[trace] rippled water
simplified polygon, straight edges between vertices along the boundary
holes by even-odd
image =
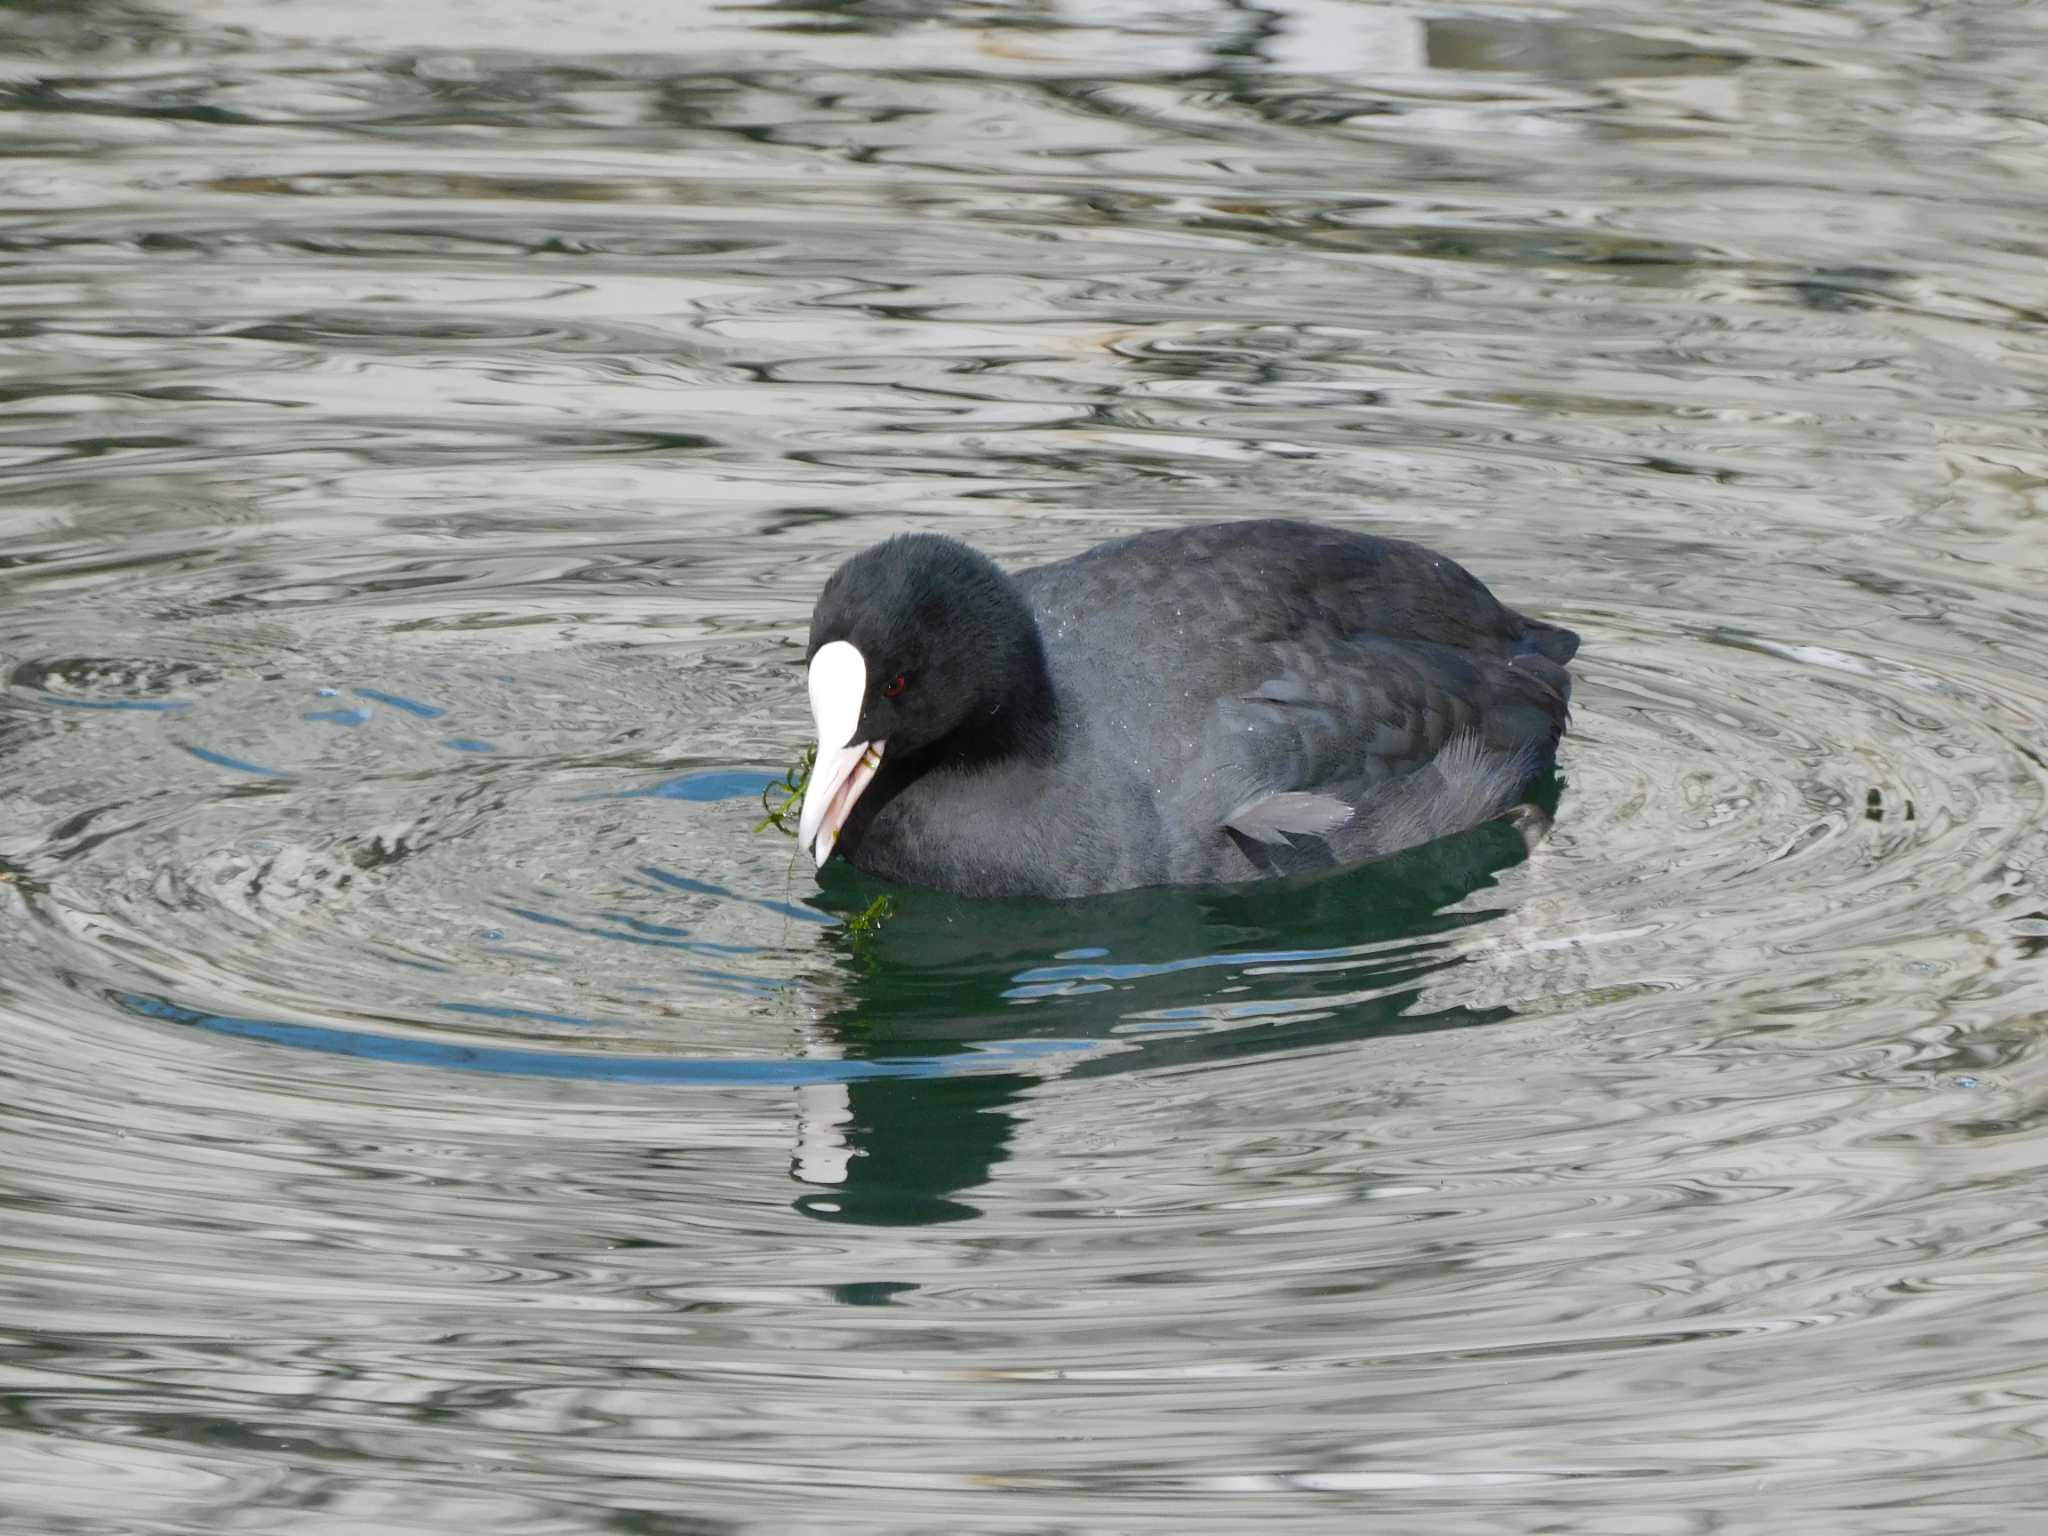
[[[10,1533],[1456,1532],[2017,1532],[2048,1516],[2044,1062],[2048,753],[2048,13],[2016,3],[1009,5],[9,0],[0,20],[0,1528]],[[1027,563],[1148,525],[1283,510],[1427,539],[1586,640],[1554,834],[1529,856],[1500,828],[1320,885],[996,906],[907,893],[870,937],[846,927],[878,891],[753,829],[761,789],[805,741],[799,638],[825,572],[886,531],[937,526]]]

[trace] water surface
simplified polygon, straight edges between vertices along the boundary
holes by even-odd
[[[2039,7],[1761,4],[616,5],[12,0],[0,33],[0,1528],[60,1536],[853,1532],[2010,1533],[2048,1517],[2043,1094],[2048,992],[2048,140]],[[1019,565],[1162,524],[1279,511],[1427,540],[1586,639],[1552,834],[1530,854],[1503,828],[1318,884],[1000,905],[905,892],[871,938],[847,927],[879,889],[754,830],[760,791],[805,742],[800,636],[825,573],[887,532],[942,528]]]

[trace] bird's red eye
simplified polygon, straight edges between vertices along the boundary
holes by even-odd
[[[882,693],[885,698],[893,699],[902,694],[908,685],[908,678],[906,674],[899,674],[883,688]]]

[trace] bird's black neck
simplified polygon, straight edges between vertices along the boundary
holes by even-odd
[[[973,706],[953,729],[921,752],[926,767],[950,764],[964,766],[1008,757],[1040,762],[1051,755],[1056,734],[1057,707],[1039,627],[1026,597],[1011,578],[990,568],[994,580],[983,595],[985,629],[979,641],[990,662]]]
[[[965,763],[998,758],[1018,758],[1041,762],[1051,755],[1056,734],[1057,706],[1036,626],[1032,625],[1022,639],[1006,674],[1008,686],[1002,693],[981,706],[933,748],[955,762]]]

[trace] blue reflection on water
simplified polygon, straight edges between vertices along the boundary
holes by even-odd
[[[250,762],[187,743],[179,743],[183,750],[205,762],[246,774],[279,779],[290,779],[296,777],[291,772]]]
[[[170,712],[188,708],[188,701],[178,700],[116,699],[90,699],[74,698],[43,692],[40,696],[46,702],[69,708],[93,710],[116,710],[162,712]]]
[[[443,709],[399,695],[372,688],[358,687],[353,690],[357,697],[385,704],[424,719],[437,719],[445,713]]]
[[[740,1060],[568,1052],[471,1045],[248,1017],[211,1014],[140,994],[116,992],[107,994],[120,1008],[155,1020],[192,1026],[216,1034],[400,1065],[528,1077],[689,1086],[804,1086],[889,1078],[935,1078],[1015,1070],[1022,1063],[1090,1048],[1087,1042],[1067,1040],[1023,1040],[971,1045],[963,1054],[864,1060],[781,1058]]]
[[[777,776],[760,770],[709,770],[680,776],[644,788],[617,792],[601,798],[661,798],[705,803],[759,797],[769,785],[777,782]]]
[[[515,1020],[591,1027],[595,1022],[590,1017],[506,1006],[468,1003],[442,1003],[441,1007],[446,1011]]]
[[[1093,981],[1133,980],[1217,967],[1236,969],[1359,959],[1379,946],[1361,945],[1320,948],[1250,950],[1185,956],[1157,962],[1112,962],[1094,957],[1108,955],[1108,950],[1066,952],[1071,956],[1087,955],[1095,963],[1074,963],[1033,967],[1018,973],[1013,980],[1019,984],[1048,984]],[[1417,944],[1410,947],[1418,951],[1441,947],[1432,944]]]

